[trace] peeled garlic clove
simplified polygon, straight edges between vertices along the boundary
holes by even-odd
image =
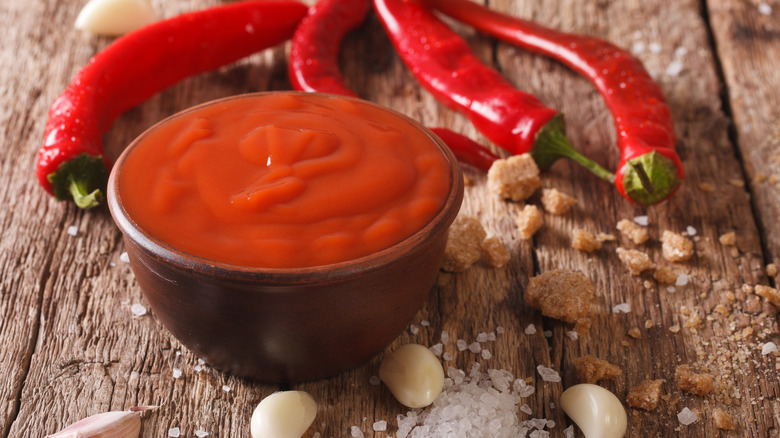
[[[139,415],[129,411],[113,411],[99,414],[85,418],[52,435],[48,435],[47,438],[136,438],[139,436],[141,423]]]
[[[76,20],[75,27],[98,35],[113,36],[121,35],[143,27],[157,20],[156,14],[147,0],[90,0],[81,11]]]
[[[274,393],[263,399],[258,405],[252,414],[250,429],[253,438],[300,438],[308,429],[316,416],[317,405],[312,396],[303,391],[286,391]]]
[[[615,395],[602,387],[592,384],[579,384],[571,387],[562,393],[560,400],[560,405],[564,411],[580,429],[587,438],[619,438],[624,436],[627,426],[627,418],[625,410],[621,403]]]
[[[385,384],[396,399],[405,406],[411,408],[421,408],[429,405],[438,397],[442,390],[444,382],[444,372],[441,364],[436,356],[427,348],[418,344],[406,344],[394,351],[383,360],[379,369],[379,377]]]

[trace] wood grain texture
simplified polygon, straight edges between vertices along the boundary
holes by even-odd
[[[707,1],[705,14],[699,2],[559,0],[555,2],[492,0],[489,7],[567,31],[596,35],[633,50],[661,85],[674,115],[687,180],[670,202],[646,209],[627,204],[611,187],[565,161],[543,174],[543,185],[574,195],[579,201],[571,212],[561,216],[545,214],[545,225],[531,242],[518,239],[513,220],[523,205],[501,201],[487,191],[485,176],[469,168],[464,212],[479,217],[489,234],[498,236],[514,256],[509,266],[497,270],[481,262],[462,274],[442,273],[423,308],[386,352],[410,341],[434,346],[446,330],[450,341],[442,348],[454,357],[442,364],[467,370],[477,361],[483,368],[501,368],[532,381],[537,391],[525,400],[535,416],[556,421],[551,435],[559,437],[570,422],[557,405],[562,390],[578,382],[573,360],[587,353],[619,365],[625,373],[617,380],[600,382],[624,401],[627,391],[644,379],[664,379],[664,398],[653,413],[630,409],[628,436],[733,437],[775,437],[780,433],[778,355],[761,356],[763,343],[779,340],[775,309],[742,285],[771,284],[764,272],[765,262],[778,259],[777,187],[769,178],[777,174],[778,58],[774,36],[780,5],[769,15],[759,14],[756,2]],[[72,29],[81,2],[6,0],[0,4],[0,24],[7,31],[0,52],[0,127],[4,146],[0,150],[0,344],[0,370],[0,437],[41,437],[90,414],[137,405],[161,405],[143,416],[142,437],[164,437],[177,426],[185,438],[202,429],[212,437],[246,437],[255,404],[280,387],[241,380],[202,364],[161,326],[153,313],[134,317],[129,306],[145,302],[127,263],[121,260],[124,244],[105,207],[86,212],[48,198],[33,177],[35,156],[41,140],[47,108],[78,69],[111,40],[88,35]],[[482,60],[495,66],[512,82],[565,113],[571,142],[610,169],[619,161],[612,120],[594,87],[564,67],[456,25]],[[398,110],[432,126],[447,126],[488,144],[462,116],[442,107],[416,83],[393,49],[373,15],[345,41],[341,60],[346,81],[360,96]],[[200,102],[243,92],[288,88],[284,47],[279,46],[221,70],[184,81],[120,117],[104,140],[111,157],[144,129],[166,116]],[[355,425],[367,436],[395,436],[397,416],[406,412],[381,385],[371,385],[384,352],[363,365],[330,379],[291,386],[309,391],[319,403],[318,417],[306,436],[347,437]],[[523,294],[530,276],[558,267],[583,270],[598,290],[591,330],[574,342],[565,334],[572,328],[524,306]],[[671,290],[648,276],[632,277],[613,253],[618,245],[646,250],[659,265],[665,265],[658,240],[663,230],[683,231],[693,226],[697,257],[672,268],[691,277],[688,285]],[[705,398],[677,390],[673,374],[678,364],[690,364],[716,376],[716,391]],[[572,228],[614,233],[619,238],[591,255],[569,248]],[[638,247],[617,234],[616,221],[647,214],[651,241]],[[161,17],[220,3],[210,0],[153,1]],[[496,333],[496,341],[483,343],[491,359],[455,347],[458,339],[472,343],[481,332]],[[734,433],[716,430],[710,413],[715,406],[725,409],[740,426]],[[562,383],[544,383],[535,369],[540,364],[560,371]],[[682,427],[675,416],[685,405],[699,414],[697,423]],[[734,229],[739,239],[736,247],[721,246],[717,237]],[[372,432],[372,423],[388,420],[388,432]],[[613,314],[614,305],[630,303],[629,314]],[[723,102],[719,71],[723,72],[729,102]],[[626,335],[634,326],[642,332],[640,340]],[[530,323],[537,333],[525,334]]]

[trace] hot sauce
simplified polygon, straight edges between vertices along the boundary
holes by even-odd
[[[129,150],[119,174],[119,192],[129,216],[152,237],[176,249],[210,261],[250,267],[279,268],[313,267],[355,259],[388,247],[413,234],[431,220],[442,207],[453,178],[442,146],[416,124],[403,116],[373,104],[355,99],[307,93],[269,93],[237,97],[199,106],[171,118],[141,136]]]

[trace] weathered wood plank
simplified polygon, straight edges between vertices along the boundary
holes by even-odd
[[[780,102],[775,89],[780,77],[776,64],[780,51],[777,43],[780,38],[778,26],[779,4],[771,2],[742,2],[726,1],[707,1],[712,31],[721,63],[740,156],[744,164],[752,200],[767,251],[766,263],[780,263],[780,237],[777,219],[780,214],[780,122]]]

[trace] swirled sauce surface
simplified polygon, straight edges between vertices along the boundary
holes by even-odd
[[[443,206],[452,178],[447,161],[439,146],[425,133],[401,116],[369,103],[351,99],[312,94],[274,93],[238,98],[196,108],[172,118],[141,137],[128,154],[119,174],[119,194],[131,218],[153,237],[181,251],[216,262],[253,267],[278,268],[312,267],[351,260],[391,246],[423,228]]]

